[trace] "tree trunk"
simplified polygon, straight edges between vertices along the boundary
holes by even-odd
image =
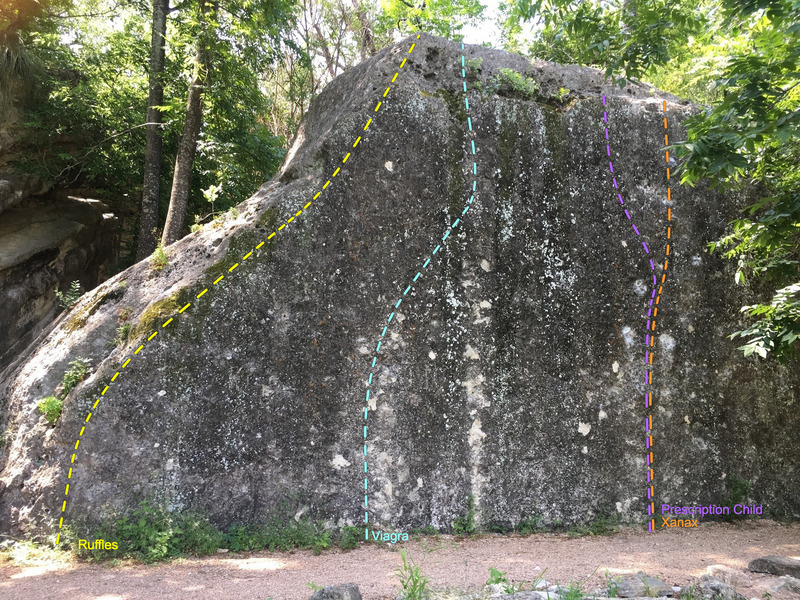
[[[373,29],[369,16],[366,10],[362,5],[360,0],[353,0],[353,5],[356,11],[356,15],[360,26],[360,49],[361,59],[364,60],[376,54],[377,50],[375,45]]]
[[[196,53],[194,75],[188,94],[186,119],[176,158],[168,213],[162,237],[162,245],[167,246],[181,238],[190,188],[191,177],[198,139],[203,119],[202,108],[203,97],[210,64],[210,41],[208,37],[211,32],[205,30],[199,35]],[[205,0],[200,0],[199,5],[204,21],[208,10]]]
[[[148,104],[146,119],[146,143],[139,232],[136,257],[137,262],[152,254],[156,247],[156,230],[158,226],[158,213],[162,151],[162,131],[161,127],[162,117],[161,111],[154,107],[163,105],[163,78],[165,58],[165,41],[167,17],[169,9],[169,0],[153,0],[153,11]]]

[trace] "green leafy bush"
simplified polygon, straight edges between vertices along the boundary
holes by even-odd
[[[169,264],[169,259],[163,246],[160,241],[155,250],[149,259],[152,269],[156,271],[160,271]]]
[[[50,425],[54,425],[60,416],[63,408],[63,400],[55,396],[47,396],[38,403],[38,409],[46,418]]]
[[[467,512],[464,516],[456,518],[453,523],[453,532],[458,535],[464,535],[473,533],[476,529],[475,514],[475,503],[474,496],[470,494],[468,497],[468,505]]]
[[[85,378],[89,371],[89,360],[82,358],[77,358],[77,359],[69,363],[69,367],[62,378],[61,385],[63,389],[60,395],[62,399],[81,381]]]

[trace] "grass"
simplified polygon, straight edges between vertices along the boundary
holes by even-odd
[[[428,577],[423,575],[420,567],[407,557],[406,549],[401,549],[400,552],[402,562],[401,566],[397,568],[395,572],[400,582],[402,592],[401,593],[402,600],[422,600],[428,596]]]

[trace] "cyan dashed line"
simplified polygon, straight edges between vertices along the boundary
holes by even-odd
[[[371,370],[367,382],[367,387],[365,399],[363,436],[364,440],[363,450],[364,458],[364,509],[365,539],[369,541],[369,516],[368,493],[368,469],[367,424],[369,409],[370,387],[372,383],[374,371],[383,339],[396,312],[392,311],[387,319],[387,325],[384,326],[371,363]],[[421,268],[414,277],[412,283],[405,289],[395,305],[395,310],[399,308],[404,298],[413,287],[414,283],[420,278],[431,262],[431,258],[440,250],[442,244],[437,244]],[[464,99],[467,111],[469,111],[469,104],[467,96],[466,77],[464,66],[465,59],[463,53],[461,58]],[[473,178],[471,195],[462,212],[462,217],[466,214],[475,199],[477,180]],[[476,147],[474,138],[470,140],[473,159],[472,171],[474,176],[477,177]],[[461,223],[461,216],[449,226],[441,241],[445,242],[448,237]],[[471,118],[469,115],[467,121],[470,136],[474,136]],[[465,45],[461,43],[462,53]]]

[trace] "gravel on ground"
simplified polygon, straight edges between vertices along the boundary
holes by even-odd
[[[389,549],[371,543],[349,551],[332,550],[315,557],[309,550],[284,553],[221,554],[154,565],[73,563],[24,566],[0,563],[0,598],[23,600],[66,598],[73,600],[171,600],[182,599],[305,600],[313,593],[308,584],[327,585],[357,582],[364,600],[395,599],[400,588],[394,571],[400,564],[399,548],[404,547],[436,589],[453,588],[477,591],[487,582],[490,566],[506,572],[512,581],[531,581],[546,569],[545,578],[552,583],[581,582],[588,593],[603,585],[606,573],[611,576],[629,575],[641,570],[672,585],[683,586],[704,574],[709,565],[722,564],[747,574],[749,586],[738,586],[740,594],[761,600],[774,578],[746,571],[749,560],[766,555],[781,555],[800,558],[800,524],[786,525],[764,520],[734,524],[703,524],[697,529],[648,532],[628,529],[609,536],[570,537],[564,534],[539,534],[528,536],[483,535],[473,539],[448,536],[417,538]],[[798,596],[787,591],[770,593],[771,600],[798,600]]]

